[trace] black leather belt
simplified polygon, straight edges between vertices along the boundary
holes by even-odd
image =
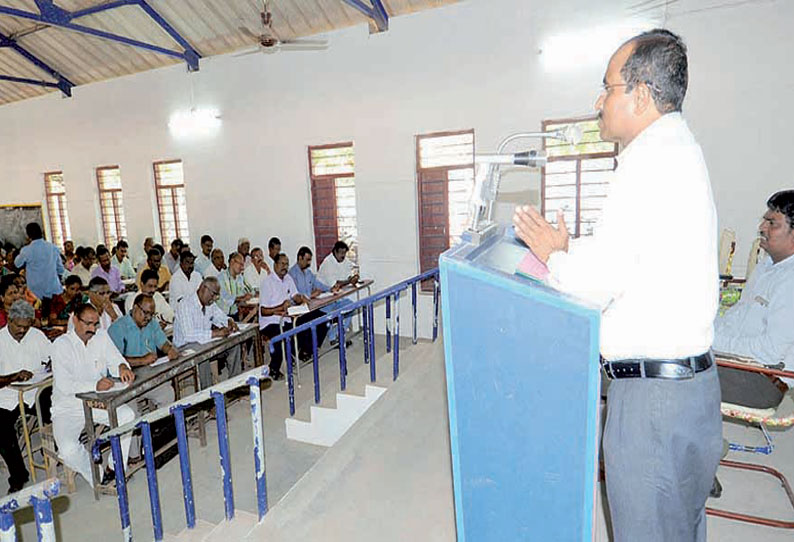
[[[712,366],[714,360],[710,351],[701,355],[678,359],[632,359],[612,361],[602,360],[602,365],[608,377],[612,379],[633,378],[656,378],[677,380],[694,378],[695,374],[703,371]]]

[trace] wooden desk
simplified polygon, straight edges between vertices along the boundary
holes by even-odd
[[[253,339],[255,350],[255,363],[258,367],[264,364],[262,347],[257,326],[249,325],[246,329],[224,339],[216,339],[197,347],[192,347],[195,351],[188,355],[182,355],[175,360],[153,367],[144,366],[135,369],[136,380],[125,389],[114,392],[102,393],[96,391],[76,394],[83,402],[89,446],[93,446],[96,436],[94,432],[94,424],[92,408],[107,410],[111,428],[118,427],[117,410],[119,406],[127,403],[187,372],[191,371],[196,391],[200,389],[198,370],[199,364],[207,362],[226,351]],[[91,464],[95,498],[99,497],[99,467],[92,460]],[[199,438],[202,446],[206,446],[206,437],[203,412],[199,412]]]
[[[26,405],[24,401],[24,394],[29,391],[42,389],[52,385],[53,379],[51,375],[45,379],[35,383],[21,382],[10,383],[10,387],[18,392],[19,402],[19,410],[22,423],[23,434],[26,446],[26,452],[30,474],[34,483],[36,480],[35,467],[46,469],[46,464],[36,464],[33,458],[33,452],[31,443],[30,432],[27,421],[26,410]],[[39,431],[44,426],[41,416],[40,409],[36,409],[36,413],[38,421]],[[45,463],[47,460],[45,456]]]

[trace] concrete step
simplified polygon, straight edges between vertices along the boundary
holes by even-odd
[[[164,542],[203,542],[208,535],[217,527],[212,523],[197,519],[194,529],[185,529],[175,535],[166,535],[164,538]]]
[[[230,521],[223,521],[216,526],[203,540],[203,542],[231,542],[243,540],[248,534],[258,523],[258,519],[257,515],[236,509],[234,518]]]

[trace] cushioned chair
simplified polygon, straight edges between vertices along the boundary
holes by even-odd
[[[756,409],[728,403],[722,403],[721,410],[723,417],[729,419],[759,427],[766,441],[766,446],[748,446],[737,443],[729,443],[728,449],[732,451],[748,452],[769,455],[774,449],[774,443],[768,429],[785,430],[794,425],[794,392],[789,391],[778,408]],[[715,353],[716,362],[720,366],[777,377],[794,378],[794,372],[765,366],[751,359]],[[765,465],[722,459],[720,466],[728,468],[767,474],[779,479],[792,510],[794,510],[794,492],[785,476],[778,470]],[[749,523],[781,528],[794,529],[794,521],[787,521],[714,508],[707,508],[707,514]]]

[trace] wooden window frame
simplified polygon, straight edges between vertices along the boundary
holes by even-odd
[[[122,217],[123,211],[122,203],[119,202],[119,196],[123,197],[123,192],[122,188],[103,188],[101,180],[101,171],[118,170],[120,179],[120,166],[114,165],[96,167],[95,172],[99,196],[100,213],[103,225],[103,236],[107,247],[111,249],[110,230],[108,223],[108,219],[105,215],[103,203],[103,194],[109,194],[113,206],[114,214],[113,227],[117,241],[125,238],[122,229],[126,229],[124,217]]]
[[[570,161],[576,161],[576,173],[575,220],[574,228],[569,224],[569,231],[575,239],[581,236],[581,210],[582,162],[586,160],[612,158],[616,165],[616,158],[618,154],[618,143],[614,143],[614,150],[607,152],[584,153],[576,155],[564,156],[556,156],[548,157],[547,162]],[[596,120],[597,116],[589,116],[577,118],[549,119],[541,122],[541,131],[546,132],[549,125],[571,124]],[[546,209],[546,165],[541,168],[541,188],[540,192],[541,216],[545,217]],[[547,139],[543,138],[543,149],[546,150]]]
[[[165,222],[162,210],[164,208],[161,202],[161,190],[169,192],[171,197],[172,205],[171,204],[174,220],[175,237],[184,240],[189,237],[189,224],[185,224],[186,230],[182,232],[179,217],[179,207],[177,203],[177,193],[178,189],[183,189],[186,200],[186,186],[184,180],[184,168],[182,183],[177,185],[160,186],[160,176],[158,172],[158,166],[180,163],[184,165],[182,159],[159,160],[153,163],[153,170],[158,217],[160,226],[161,242],[163,246],[168,247],[173,239],[167,239]],[[187,214],[187,208],[184,213]]]
[[[424,272],[437,266],[438,255],[444,251],[450,248],[449,239],[450,224],[449,219],[449,171],[467,168],[468,167],[474,168],[473,161],[469,166],[464,164],[426,168],[421,168],[421,141],[427,139],[472,134],[472,143],[474,147],[474,129],[443,131],[419,134],[415,135],[415,151],[417,190],[419,262],[419,273]],[[433,216],[443,216],[445,221],[443,225],[437,224],[425,223],[427,218],[425,207],[441,205],[443,210],[439,213],[433,213]],[[441,195],[441,201],[428,202],[424,199],[432,196],[424,190],[428,183],[443,182],[445,188],[431,195],[436,196]],[[438,238],[443,236],[444,241],[442,249],[427,247],[424,241],[429,238]],[[421,285],[421,292],[433,292],[433,287],[432,281],[423,281]],[[429,236],[423,232],[425,228],[441,228],[441,235]],[[443,181],[430,180],[426,177],[441,176],[445,177]],[[431,259],[436,265],[428,264]]]
[[[51,192],[51,177],[56,176],[61,177],[61,183],[63,183],[63,171],[51,171],[44,173],[45,193],[49,217],[50,229],[54,242],[59,237],[58,232],[62,240],[61,245],[71,237],[70,227],[68,222],[67,205],[65,189],[63,193],[59,192]],[[54,200],[57,205],[59,221],[55,219],[51,203]]]

